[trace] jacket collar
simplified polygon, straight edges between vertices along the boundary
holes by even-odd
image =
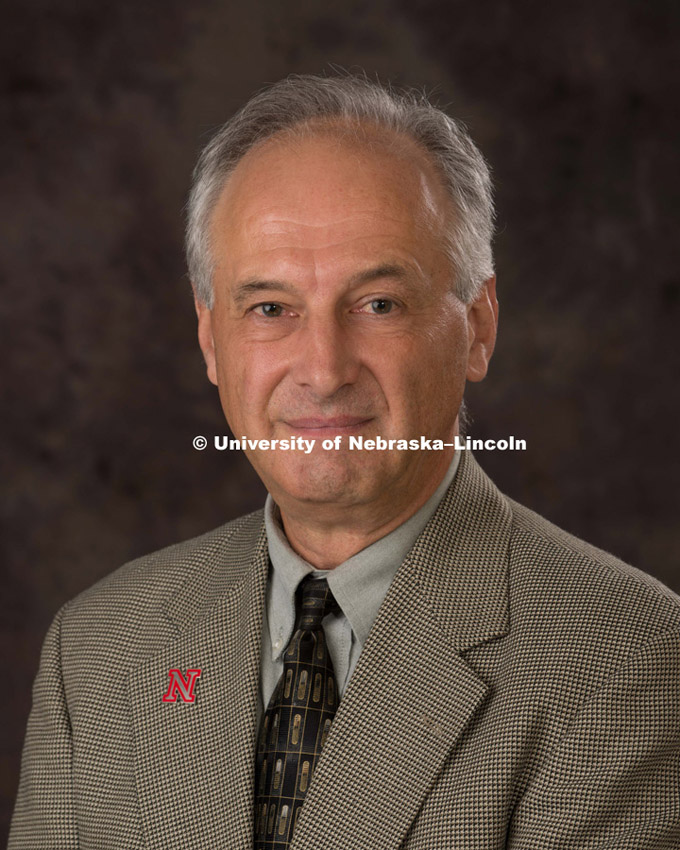
[[[479,466],[469,451],[463,451],[457,476],[432,519],[402,566],[403,572],[412,572],[435,618],[454,649],[461,652],[475,645],[505,634],[509,628],[507,567],[512,516],[508,502]]]
[[[506,633],[508,622],[507,586],[507,552],[512,514],[507,501],[477,463],[470,451],[462,451],[457,474],[435,513],[413,547],[400,569],[413,573],[441,627],[455,648],[462,651],[488,639]],[[192,570],[186,582],[166,606],[167,614],[180,631],[186,631],[209,614],[226,595],[248,593],[246,585],[266,581],[267,543],[262,510],[241,519],[234,530],[228,525],[214,531],[199,556],[200,569]]]

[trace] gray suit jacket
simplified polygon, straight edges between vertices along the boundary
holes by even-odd
[[[394,579],[336,715],[295,833],[293,850],[390,850],[604,848],[680,848],[680,600],[655,580],[571,536],[501,495],[466,452],[452,487]],[[48,633],[35,687],[10,848],[23,848],[159,848],[252,848],[254,750],[261,627],[269,560],[260,512],[199,537],[131,562],[62,608]],[[170,670],[201,668],[193,703],[162,701]]]

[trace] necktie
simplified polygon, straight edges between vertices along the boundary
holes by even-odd
[[[317,579],[307,576],[301,583],[301,601],[295,631],[284,654],[284,669],[264,715],[260,730],[256,758],[255,785],[255,850],[288,850],[299,812],[307,793],[321,749],[327,737],[338,703],[337,686],[321,623],[324,617],[338,608],[325,579]]]

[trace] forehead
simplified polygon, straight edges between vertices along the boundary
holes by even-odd
[[[338,133],[331,127],[301,135],[281,135],[266,141],[246,154],[228,180],[216,204],[211,223],[211,241],[217,264],[228,257],[231,262],[282,249],[321,252],[349,247],[353,250],[368,240],[389,243],[428,243],[439,239],[449,211],[449,202],[441,180],[428,156],[411,140],[392,132]]]

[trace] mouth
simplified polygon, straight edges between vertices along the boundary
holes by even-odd
[[[332,417],[305,417],[283,420],[284,424],[297,433],[303,436],[317,436],[323,438],[327,438],[337,435],[357,433],[368,423],[372,421],[373,417],[364,417],[343,415]]]

